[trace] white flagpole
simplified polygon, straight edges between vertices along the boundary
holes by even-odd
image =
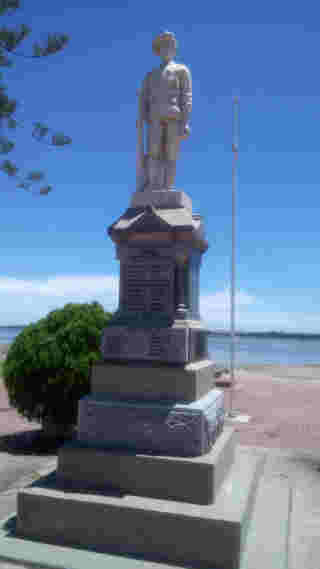
[[[231,383],[230,388],[229,417],[233,417],[233,402],[235,378],[234,376],[235,358],[235,292],[236,270],[236,200],[237,178],[237,166],[239,137],[239,98],[234,96],[232,108],[233,113],[232,122],[232,150],[233,154],[232,175],[232,240],[231,263],[231,277],[230,320],[230,375]]]

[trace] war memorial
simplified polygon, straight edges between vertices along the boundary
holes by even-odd
[[[79,402],[77,439],[60,448],[57,471],[19,491],[17,506],[17,535],[24,539],[119,555],[127,558],[153,561],[189,567],[208,567],[220,569],[238,569],[261,464],[261,456],[251,455],[246,459],[236,453],[233,428],[225,425],[224,394],[214,384],[214,362],[208,358],[207,341],[208,331],[201,321],[199,310],[199,283],[201,260],[208,247],[203,220],[199,214],[193,212],[191,198],[175,187],[176,167],[181,141],[190,135],[189,120],[192,103],[191,70],[174,60],[178,42],[171,32],[162,32],[153,42],[153,52],[161,58],[161,64],[146,75],[140,91],[137,125],[137,185],[128,208],[108,229],[120,263],[119,307],[103,334],[101,346],[102,361],[92,367],[91,392]]]

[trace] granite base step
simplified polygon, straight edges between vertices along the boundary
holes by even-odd
[[[210,451],[222,431],[224,423],[224,395],[222,390],[213,389],[204,397],[192,403],[149,402],[131,401],[117,401],[94,395],[85,396],[79,402],[78,427],[78,439],[89,446],[104,448],[127,449],[136,451],[177,456],[199,456]]]
[[[221,569],[239,569],[240,553],[244,542],[254,500],[257,483],[264,464],[263,457],[240,451],[221,488],[214,505],[195,505],[176,501],[145,498],[123,493],[108,494],[67,492],[57,489],[55,474],[36,482],[33,486],[20,491],[18,495],[17,536],[54,544],[66,545],[103,552],[136,555],[159,562],[180,563],[190,566],[194,565],[205,568],[214,567]]]
[[[87,447],[76,441],[64,445],[59,451],[57,474],[57,478],[59,486],[77,491],[115,489],[119,491],[132,493],[141,496],[190,502],[196,504],[212,504],[234,460],[235,446],[234,427],[226,427],[209,453],[198,457],[187,458],[155,455],[139,454],[128,451],[114,450],[107,450]]]

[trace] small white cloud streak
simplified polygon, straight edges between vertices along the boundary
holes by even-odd
[[[300,332],[302,331],[319,333],[320,314],[298,312],[285,312],[276,306],[269,304],[262,299],[251,295],[242,290],[237,290],[235,296],[235,326],[236,330],[250,331],[277,331]],[[205,294],[200,297],[200,310],[202,317],[211,329],[222,330],[229,330],[231,322],[230,311],[230,290],[226,289],[212,294]]]
[[[200,308],[202,313],[207,317],[208,313],[215,312],[223,312],[230,311],[230,292],[227,288],[226,290],[216,292],[212,294],[202,295],[200,299]],[[252,296],[245,292],[240,290],[235,292],[235,302],[236,306],[246,306],[256,304],[257,300]]]
[[[0,294],[6,293],[15,295],[38,294],[36,295],[58,297],[71,295],[82,296],[84,295],[89,296],[93,294],[100,294],[107,290],[109,291],[116,292],[118,284],[118,278],[112,275],[106,276],[89,276],[75,275],[73,276],[60,276],[50,277],[45,280],[26,280],[7,277],[0,277]]]
[[[118,277],[114,275],[63,275],[49,277],[45,279],[35,279],[31,280],[6,277],[0,277],[0,304],[1,308],[0,319],[0,325],[25,324],[37,320],[45,315],[51,310],[58,308],[69,302],[87,302],[98,301],[108,310],[115,310],[117,306],[118,290]]]
[[[231,301],[230,290],[227,289],[210,294],[205,294],[200,297],[200,312],[202,317],[211,329],[226,329],[230,328],[230,311]],[[236,314],[239,315],[239,309],[245,309],[258,303],[257,300],[246,292],[241,290],[235,291],[235,300]]]
[[[70,302],[88,302],[97,301],[101,303],[106,310],[114,311],[118,304],[118,277],[114,275],[58,275],[50,276],[46,279],[23,279],[8,277],[0,277],[0,325],[26,324],[36,321],[55,308],[59,308]],[[235,297],[236,330],[255,330],[312,331],[319,332],[320,315],[316,313],[283,312],[276,306],[270,305],[262,299],[251,295],[243,290],[237,290]],[[209,294],[202,294],[200,300],[200,306],[202,318],[211,329],[230,329],[230,291],[226,289]]]

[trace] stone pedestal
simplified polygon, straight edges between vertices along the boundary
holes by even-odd
[[[199,278],[201,258],[207,247],[201,216],[192,213],[191,200],[181,191],[136,192],[128,210],[109,229],[109,234],[115,243],[120,264],[119,308],[104,331],[101,345],[102,361],[92,367],[91,394],[79,401],[78,439],[60,449],[57,473],[32,488],[19,492],[17,529],[20,536],[63,544],[138,555],[147,558],[203,567],[214,566],[226,569],[238,569],[241,544],[244,538],[259,468],[259,459],[234,461],[234,437],[232,428],[224,429],[224,393],[214,387],[214,363],[208,359],[207,340],[208,333],[199,316]]]

